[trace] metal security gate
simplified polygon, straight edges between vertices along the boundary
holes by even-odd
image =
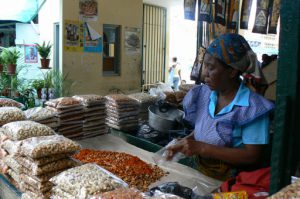
[[[144,4],[143,9],[143,66],[142,81],[142,85],[147,84],[152,84],[158,81],[164,81],[165,77],[165,60],[166,38],[166,9],[161,7]]]

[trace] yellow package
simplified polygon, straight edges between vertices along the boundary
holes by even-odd
[[[246,191],[238,191],[236,192],[226,192],[216,193],[212,194],[213,198],[214,199],[248,199],[248,195]]]

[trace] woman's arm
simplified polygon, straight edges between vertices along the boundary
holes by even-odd
[[[169,155],[167,159],[171,159],[178,151],[188,156],[197,155],[205,158],[209,158],[221,160],[230,164],[237,166],[248,165],[252,165],[258,163],[261,159],[262,154],[264,145],[244,145],[244,148],[236,148],[220,147],[213,145],[193,140],[194,139],[182,139],[175,145],[168,148]]]

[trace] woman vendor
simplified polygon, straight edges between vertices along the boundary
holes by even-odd
[[[252,73],[257,71],[256,56],[245,39],[241,35],[229,33],[222,35],[212,42],[206,50],[203,65],[204,84],[194,87],[185,97],[183,103],[185,114],[184,118],[194,129],[192,134],[178,141],[176,145],[168,147],[168,159],[171,159],[176,153],[180,152],[188,156],[196,156],[199,170],[203,173],[216,179],[225,180],[232,176],[234,171],[246,168],[253,168],[257,167],[261,160],[264,148],[269,143],[269,112],[274,108],[273,104],[260,95],[252,91],[243,84],[240,76],[244,73]]]

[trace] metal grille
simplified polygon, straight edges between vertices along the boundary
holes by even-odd
[[[144,4],[143,9],[143,67],[142,80],[142,84],[152,84],[158,81],[164,81],[165,75],[165,60],[166,38],[166,9],[161,7]]]

